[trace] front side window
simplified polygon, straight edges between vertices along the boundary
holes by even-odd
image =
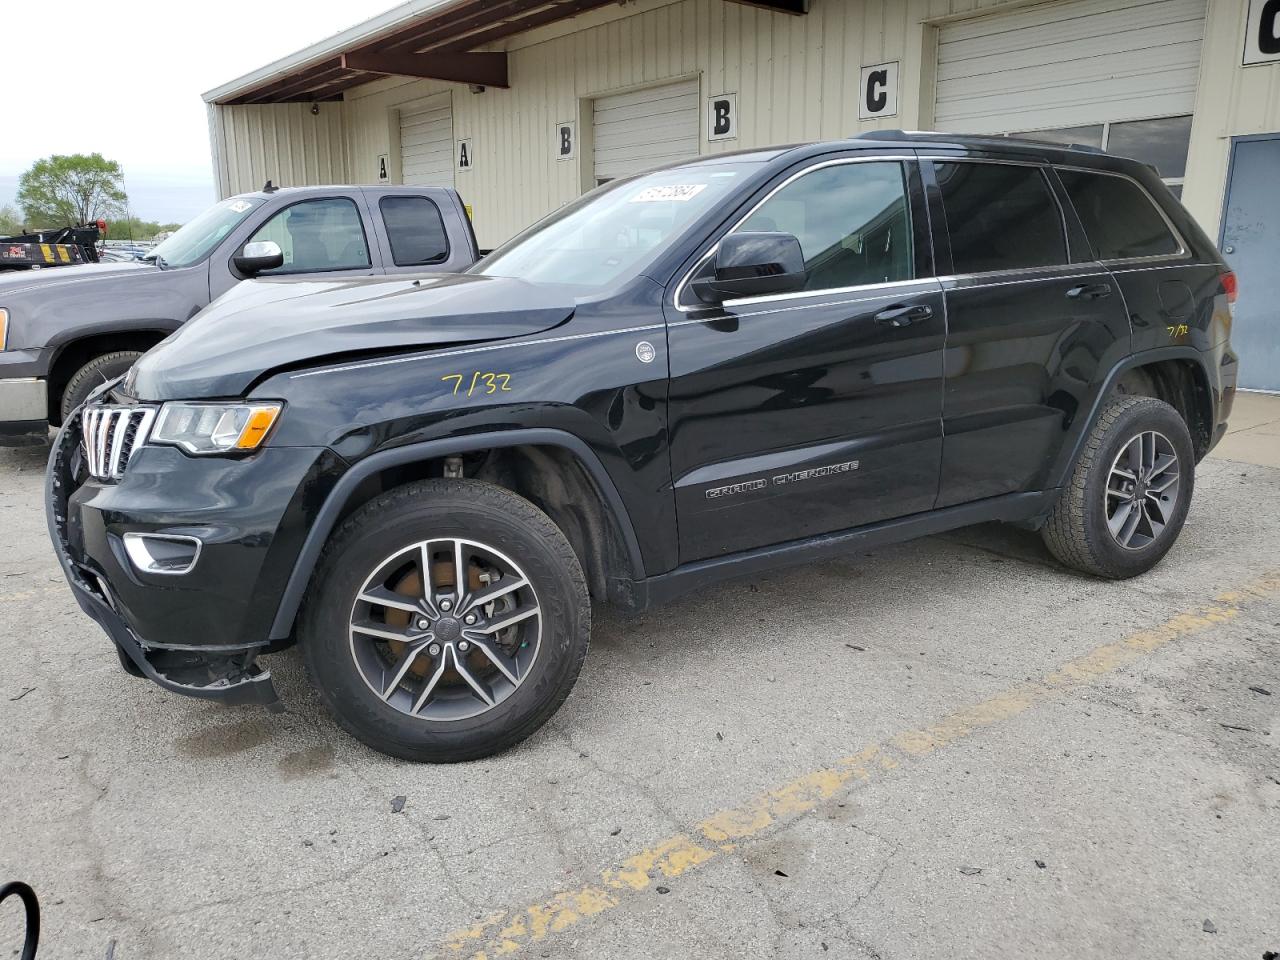
[[[902,164],[895,162],[859,162],[827,166],[805,174],[780,188],[738,226],[734,232],[785,232],[798,237],[808,273],[804,290],[825,290],[914,279],[914,268],[909,203]]]
[[[300,202],[284,209],[269,220],[251,237],[250,241],[275,241],[284,253],[284,264],[276,270],[264,271],[260,276],[306,273],[365,268],[370,266],[369,252],[359,212],[354,202],[345,198],[330,198]]]
[[[1065,237],[1060,211],[1042,171],[1037,166],[976,162],[938,162],[935,169],[944,204],[951,242],[954,270],[957,274],[994,272],[1064,264],[1068,262]]]
[[[438,206],[426,197],[387,196],[381,199],[379,204],[389,239],[393,261],[398,266],[423,265],[442,262],[448,258],[448,242],[445,227]]]
[[[1145,192],[1134,182],[1124,177],[1060,169],[1059,176],[1081,220],[1097,260],[1112,260],[1171,255],[1180,251],[1180,245],[1166,222]]]

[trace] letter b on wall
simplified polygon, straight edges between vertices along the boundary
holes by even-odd
[[[737,94],[731,93],[710,97],[707,101],[707,137],[708,141],[737,139]]]
[[[898,79],[899,65],[897,61],[887,63],[863,67],[861,71],[859,102],[859,120],[867,120],[896,116],[898,111]]]

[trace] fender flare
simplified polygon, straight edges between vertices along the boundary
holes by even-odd
[[[342,475],[327,496],[308,533],[280,599],[269,635],[270,641],[284,640],[290,635],[305,592],[322,551],[343,509],[358,485],[370,476],[388,468],[452,455],[497,448],[534,445],[560,447],[572,454],[585,469],[603,497],[622,536],[634,576],[643,576],[644,567],[638,539],[624,502],[601,460],[581,438],[559,429],[532,428],[494,432],[420,442],[378,452],[358,461]]]
[[[1093,426],[1101,415],[1103,407],[1119,380],[1126,371],[1151,363],[1169,360],[1189,360],[1198,366],[1209,384],[1214,383],[1208,372],[1203,353],[1191,346],[1171,346],[1151,349],[1128,355],[1111,368],[1101,386],[1095,394],[1088,416],[1082,423],[1068,451],[1061,455],[1048,479],[1047,487],[1056,488],[1066,484]]]

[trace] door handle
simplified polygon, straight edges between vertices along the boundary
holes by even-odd
[[[1097,283],[1075,286],[1067,291],[1066,296],[1070,299],[1077,299],[1092,300],[1103,299],[1111,295],[1111,286],[1107,283]]]
[[[877,323],[895,327],[904,327],[933,317],[933,309],[926,305],[898,305],[884,310],[874,315],[874,319]]]

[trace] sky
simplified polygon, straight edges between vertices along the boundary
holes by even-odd
[[[392,8],[397,0],[220,0],[216,3],[175,0],[165,3],[105,3],[100,0],[68,0],[58,3],[5,2],[0,33],[0,59],[28,93],[39,88],[41,96],[19,95],[0,97],[0,206],[13,203],[19,176],[37,159],[55,153],[99,153],[122,164],[132,215],[159,222],[185,222],[215,200],[204,92]]]

